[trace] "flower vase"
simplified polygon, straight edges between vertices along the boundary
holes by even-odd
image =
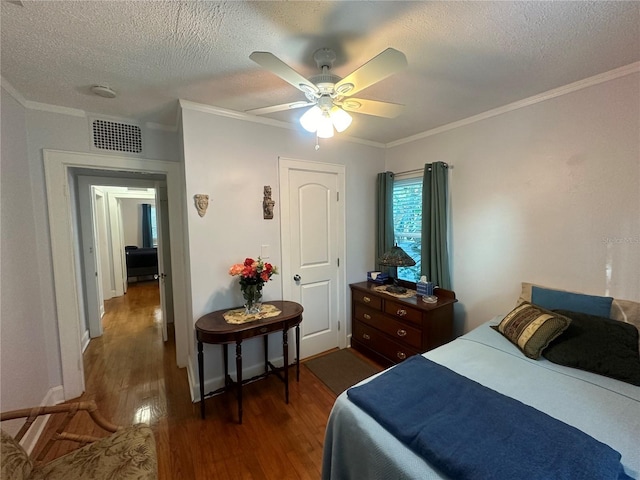
[[[261,286],[257,285],[245,285],[241,287],[243,296],[245,302],[244,306],[246,315],[251,315],[259,313],[261,308],[261,301],[262,295]]]

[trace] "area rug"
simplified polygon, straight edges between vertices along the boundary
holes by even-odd
[[[303,363],[315,375],[331,390],[337,395],[364,379],[382,370],[374,366],[360,358],[349,349],[341,349],[307,361]]]

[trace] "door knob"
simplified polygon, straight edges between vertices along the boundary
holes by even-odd
[[[300,275],[296,274],[295,276],[294,274],[293,280],[297,282],[301,280],[301,279]]]

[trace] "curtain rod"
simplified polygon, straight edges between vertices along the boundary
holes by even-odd
[[[407,171],[399,172],[393,172],[395,176],[396,175],[405,175],[410,174],[419,173],[424,171],[424,168],[418,168],[420,169],[415,169]],[[447,163],[441,162],[445,168],[448,168],[453,169],[453,165],[448,165]]]

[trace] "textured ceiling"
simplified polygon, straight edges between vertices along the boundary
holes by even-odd
[[[102,114],[175,126],[177,98],[242,112],[251,109],[305,99],[302,93],[248,59],[252,50],[270,51],[306,77],[318,73],[312,55],[317,48],[332,47],[338,55],[333,71],[343,77],[390,46],[405,53],[410,67],[360,92],[358,97],[404,104],[405,112],[395,120],[356,114],[348,135],[385,144],[493,109],[640,60],[640,2],[601,1],[431,2],[345,2],[67,1],[1,1],[1,76],[28,101],[57,105]],[[116,99],[104,99],[89,93],[93,84],[108,85],[119,94]],[[305,109],[269,114],[272,119],[295,123]]]

